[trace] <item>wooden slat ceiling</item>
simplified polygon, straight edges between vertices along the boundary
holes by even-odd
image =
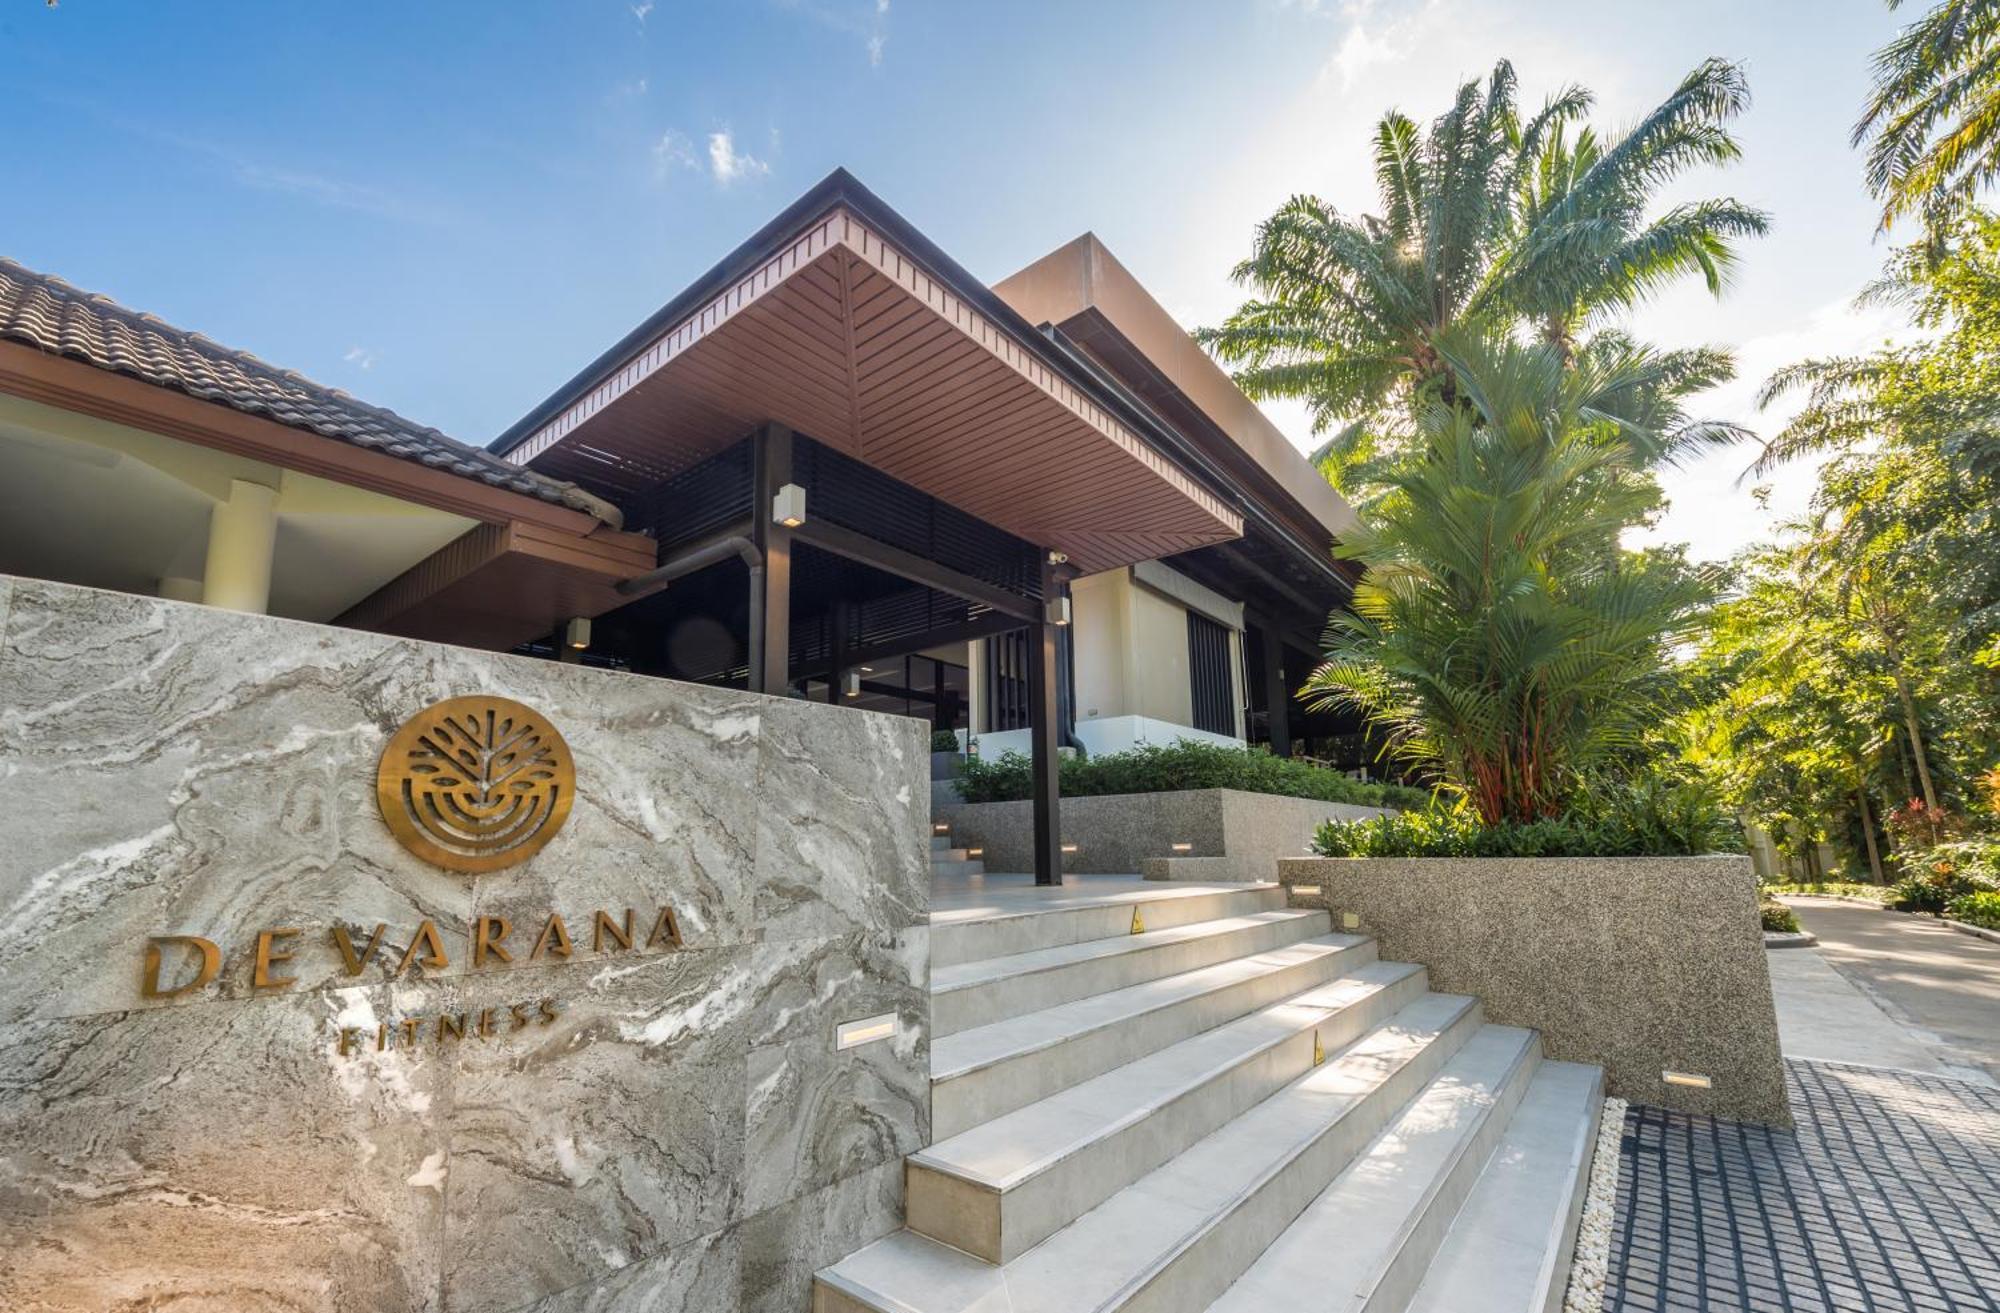
[[[770,419],[822,441],[1031,542],[1064,551],[1084,570],[1106,569],[1241,536],[1241,518],[975,309],[943,287],[844,208],[834,210],[766,264],[671,328],[506,456],[548,475],[634,493],[710,455]]]

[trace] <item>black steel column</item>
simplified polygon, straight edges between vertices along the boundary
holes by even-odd
[[[1287,758],[1293,754],[1289,723],[1292,696],[1282,669],[1282,642],[1274,630],[1267,626],[1261,630],[1269,747],[1273,755]]]
[[[1062,881],[1059,758],[1060,724],[1058,703],[1059,683],[1059,648],[1057,626],[1049,619],[1049,609],[1060,594],[1061,580],[1045,561],[1043,572],[1043,619],[1028,627],[1029,700],[1032,770],[1033,826],[1036,885],[1060,885]]]
[[[779,488],[792,481],[792,431],[774,422],[765,426],[755,437],[752,508],[752,535],[762,557],[762,568],[751,569],[749,689],[785,697],[789,690],[791,529],[772,520],[772,501]]]

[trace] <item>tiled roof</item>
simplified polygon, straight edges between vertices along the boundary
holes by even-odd
[[[0,257],[0,339],[13,340],[361,448],[373,450],[615,521],[616,510],[576,486],[537,474],[401,416],[166,323]]]

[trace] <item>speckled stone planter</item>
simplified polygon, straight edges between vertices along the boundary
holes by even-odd
[[[1308,852],[1315,829],[1327,819],[1355,820],[1388,814],[1384,809],[1227,789],[1198,790],[1063,798],[1060,809],[1062,842],[1075,850],[1065,853],[1064,870],[1082,873],[1145,874],[1148,878],[1230,882],[1275,879],[1278,859]],[[934,820],[949,823],[956,845],[980,849],[988,871],[1032,870],[1032,803],[1012,802],[942,804],[934,807]]]
[[[1382,957],[1426,965],[1435,990],[1480,996],[1492,1021],[1538,1028],[1550,1057],[1601,1064],[1610,1093],[1636,1102],[1781,1126],[1790,1124],[1771,988],[1763,951],[1754,873],[1747,856],[1687,858],[1435,859],[1289,859],[1278,864],[1293,906],[1326,907],[1339,929],[1349,914],[1379,940]],[[1709,1088],[1667,1081],[1667,1072],[1708,1078]]]

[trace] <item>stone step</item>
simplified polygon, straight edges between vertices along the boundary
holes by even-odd
[[[933,852],[950,850],[951,845],[951,837],[947,834],[934,834],[930,838],[930,847]]]
[[[943,1140],[1197,1034],[1311,988],[1375,960],[1375,942],[1368,937],[1333,934],[1132,986],[937,1038],[931,1044],[933,1137]]]
[[[1448,1062],[1480,1026],[1478,1004],[1460,996],[1426,995],[1337,1055],[1102,1203],[1003,1268],[905,1229],[819,1273],[815,1304],[820,1313],[985,1313],[989,1310],[1091,1310],[1095,1313],[1196,1313],[1207,1306]],[[1317,1306],[1316,1286],[1301,1285],[1288,1301],[1263,1308]]]
[[[1216,886],[1162,884],[1157,887],[1106,894],[1085,892],[1084,887],[1047,894],[1028,904],[997,901],[989,905],[933,912],[930,916],[933,970],[1073,943],[1129,935],[1135,909],[1148,931],[1286,907],[1285,891],[1276,884]]]
[[[1409,964],[1374,962],[1291,999],[1193,1037],[920,1151],[908,1158],[906,1206],[909,1228],[996,1263],[1009,1261],[1311,1069],[1316,1048],[1334,1054],[1426,993],[1424,970]]]
[[[968,877],[985,873],[985,866],[982,859],[940,859],[939,855],[934,853],[930,868],[933,876]]]
[[[1564,1062],[1542,1062],[1496,1149],[1438,1251],[1408,1313],[1556,1313],[1562,1305],[1584,1203],[1604,1096],[1602,1068]]]
[[[1332,928],[1327,912],[1315,910],[1276,910],[1061,946],[934,970],[932,977],[932,1039],[1151,980],[1274,949],[1327,933]]]
[[[962,803],[963,799],[956,779],[941,779],[933,778],[930,782],[931,801],[933,806]]]
[[[934,836],[930,860],[934,863],[943,862],[963,862],[969,860],[968,850],[960,847],[948,847],[949,839]]]
[[[1312,1291],[1311,1307],[1331,1313],[1396,1313],[1407,1305],[1533,1077],[1541,1051],[1536,1033],[1512,1027],[1484,1026],[1358,1158],[1311,1201],[1213,1306],[1210,1313],[1260,1313],[1296,1305],[1302,1291]]]

